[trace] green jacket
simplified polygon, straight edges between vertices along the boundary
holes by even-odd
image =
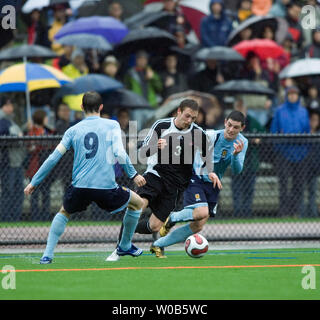
[[[160,94],[163,88],[161,79],[155,71],[153,77],[151,80],[145,80],[145,83],[143,84],[141,79],[138,73],[135,68],[131,68],[126,75],[124,79],[124,83],[127,88],[140,95],[145,97],[148,102],[149,102],[151,106],[156,107],[158,106],[157,98],[157,94]],[[144,94],[143,85],[147,86],[146,87],[146,95]]]

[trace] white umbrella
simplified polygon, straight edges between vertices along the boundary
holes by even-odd
[[[22,10],[25,13],[29,13],[36,9],[40,10],[51,5],[57,4],[60,3],[69,3],[70,7],[74,10],[80,7],[83,3],[87,1],[87,0],[61,0],[29,0],[23,5]],[[99,1],[97,0],[96,0],[94,1]]]
[[[299,60],[298,60],[292,63],[287,66],[279,73],[279,77],[280,79],[289,78],[294,78],[298,77],[307,76],[320,75],[320,59],[316,58],[307,58]]]

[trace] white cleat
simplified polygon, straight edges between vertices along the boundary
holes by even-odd
[[[113,262],[118,261],[120,260],[120,256],[117,253],[117,249],[115,249],[112,253],[112,254],[107,257],[105,261]]]

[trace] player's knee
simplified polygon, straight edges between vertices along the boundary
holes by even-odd
[[[204,219],[208,219],[209,215],[209,210],[207,206],[202,206],[204,207],[199,207],[194,209],[193,213],[193,217],[196,221]]]

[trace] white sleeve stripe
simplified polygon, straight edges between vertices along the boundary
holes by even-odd
[[[56,148],[56,150],[58,150],[62,155],[65,154],[67,150],[65,146],[61,143],[60,142]]]

